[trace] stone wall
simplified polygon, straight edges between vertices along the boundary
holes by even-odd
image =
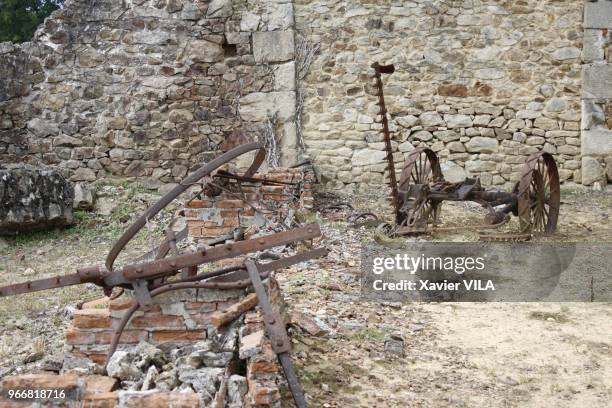
[[[32,44],[0,44],[0,69],[6,74],[0,84],[0,161],[25,161],[59,168],[72,181],[88,181],[110,176],[140,178],[149,188],[178,182],[185,174],[213,156],[247,140],[275,141],[283,165],[294,164],[302,153],[302,142],[315,164],[320,180],[330,188],[378,188],[385,178],[384,151],[370,76],[371,62],[395,63],[397,72],[383,79],[398,170],[413,147],[427,145],[439,154],[448,180],[457,181],[468,175],[479,176],[483,184],[509,188],[516,179],[527,156],[542,149],[554,154],[559,164],[561,180],[587,184],[605,181],[610,165],[611,70],[609,69],[611,3],[606,0],[496,0],[412,1],[266,0],[101,0],[68,0],[63,10],[57,11],[39,28]]]
[[[582,183],[588,185],[599,183],[600,185],[612,180],[612,49],[612,3],[602,0],[590,1],[585,4],[584,23],[583,76],[582,105]]]
[[[581,181],[580,114],[582,28],[583,2],[574,0],[535,0],[389,1],[295,0],[296,30],[310,44],[319,50],[301,86],[304,95],[303,134],[309,153],[315,160],[322,179],[337,187],[345,188],[358,184],[366,188],[382,185],[385,165],[380,124],[375,122],[378,111],[368,73],[371,62],[394,63],[397,71],[383,79],[397,159],[401,161],[414,147],[425,145],[437,152],[443,164],[443,171],[454,181],[468,174],[480,176],[483,184],[508,188],[517,177],[527,156],[541,149],[553,153],[559,164],[561,180]]]
[[[179,181],[189,171],[215,155],[245,141],[259,138],[267,127],[282,147],[295,145],[295,98],[293,28],[293,7],[290,1],[258,0],[67,0],[63,9],[55,12],[38,30],[32,43],[17,45],[7,43],[0,45],[0,67],[3,77],[0,87],[0,160],[4,162],[23,161],[57,167],[73,181],[91,181],[108,176],[139,177],[150,187]],[[293,149],[289,148],[285,161],[292,160]]]

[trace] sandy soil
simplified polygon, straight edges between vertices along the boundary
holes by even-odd
[[[312,407],[482,407],[585,407],[608,407],[612,396],[612,305],[608,303],[539,303],[383,304],[362,301],[359,297],[359,257],[361,242],[376,233],[373,228],[352,229],[338,214],[316,215],[323,225],[325,236],[322,242],[332,250],[327,259],[314,261],[280,272],[278,276],[289,304],[293,309],[316,319],[326,334],[312,336],[297,327],[292,328],[295,346],[294,360]],[[100,297],[101,291],[95,287],[82,286],[0,300],[0,374],[38,371],[48,358],[61,351],[63,331],[77,302]],[[101,263],[113,240],[133,215],[115,214],[107,218],[87,215],[78,228],[8,240],[9,246],[0,250],[0,284],[72,272],[77,265]],[[594,193],[577,190],[564,190],[559,233],[551,239],[563,241],[611,241],[609,216],[612,192]],[[445,205],[442,214],[443,227],[479,223],[481,214],[474,214],[461,204]],[[410,239],[420,240],[469,241],[478,239],[476,232],[454,232]],[[383,216],[389,212],[385,205],[366,197],[353,203],[357,209],[370,209]],[[127,255],[140,254],[150,247],[146,235],[130,249]],[[290,397],[286,396],[283,406],[291,406]],[[399,352],[393,344],[402,345]]]

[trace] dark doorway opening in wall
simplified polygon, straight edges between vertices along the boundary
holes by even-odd
[[[225,40],[222,46],[224,53],[224,58],[228,58],[235,57],[237,54],[237,48],[236,44],[231,44],[227,43],[227,40]]]

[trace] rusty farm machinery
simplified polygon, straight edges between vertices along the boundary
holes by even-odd
[[[444,201],[471,201],[479,204],[488,211],[483,224],[479,227],[481,240],[502,241],[525,241],[536,235],[553,234],[556,230],[560,206],[560,185],[557,167],[553,155],[542,151],[535,153],[527,159],[520,177],[511,192],[485,190],[477,178],[468,178],[461,182],[453,183],[445,181],[436,152],[426,147],[419,147],[410,152],[405,161],[398,182],[396,176],[390,134],[383,90],[382,74],[392,74],[396,68],[392,65],[381,65],[374,62],[374,86],[377,92],[380,119],[385,144],[387,167],[391,192],[391,197],[396,225],[380,224],[379,229],[387,234],[403,236],[427,233],[429,228],[435,229],[440,214],[441,206]],[[518,216],[520,228],[518,233],[497,234],[490,231],[506,223],[511,215]]]
[[[214,246],[204,245],[193,251],[179,252],[177,242],[187,237],[187,229],[175,233],[170,227],[166,229],[166,237],[156,249],[141,257],[120,267],[115,267],[115,261],[126,246],[148,222],[191,186],[200,185],[211,194],[218,194],[224,179],[231,178],[239,180],[261,180],[253,176],[266,157],[266,149],[260,143],[248,143],[230,150],[207,163],[194,172],[137,218],[110,249],[104,265],[87,266],[77,269],[76,273],[31,281],[0,287],[0,297],[15,295],[80,284],[91,283],[102,287],[106,296],[117,297],[126,289],[132,290],[136,300],[128,310],[114,331],[107,357],[106,365],[117,348],[125,327],[136,312],[149,307],[154,297],[171,291],[203,288],[221,290],[254,288],[261,311],[266,331],[285,374],[291,392],[298,407],[306,407],[306,401],[293,368],[289,354],[291,343],[282,319],[272,306],[262,282],[272,272],[311,259],[326,256],[326,248],[312,248],[312,240],[322,235],[319,226],[315,223],[266,235],[223,243],[230,239],[218,240]],[[305,241],[307,250],[268,262],[261,262],[253,257],[256,252]],[[248,153],[254,154],[254,159],[248,170],[241,175],[230,173],[223,168],[230,162]],[[203,265],[232,257],[242,261],[235,265],[214,270],[199,270]],[[119,288],[118,295],[113,296],[114,288]]]

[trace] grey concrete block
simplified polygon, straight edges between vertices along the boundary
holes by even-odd
[[[293,31],[273,31],[271,32],[257,32],[253,33],[253,53],[256,62],[266,62],[271,63],[288,61],[294,59],[294,35]]]
[[[612,64],[585,64],[582,68],[582,81],[583,85],[582,90],[582,97],[585,99],[612,99]]]
[[[612,155],[612,130],[602,129],[595,130],[583,131],[581,139],[581,152],[582,156],[597,156],[604,157]]]
[[[599,0],[595,2],[589,1],[585,2],[584,23],[584,28],[612,28],[612,2],[607,0]]]
[[[582,58],[585,63],[595,62],[604,60],[604,48],[606,42],[601,29],[585,29],[584,32],[583,45]]]

